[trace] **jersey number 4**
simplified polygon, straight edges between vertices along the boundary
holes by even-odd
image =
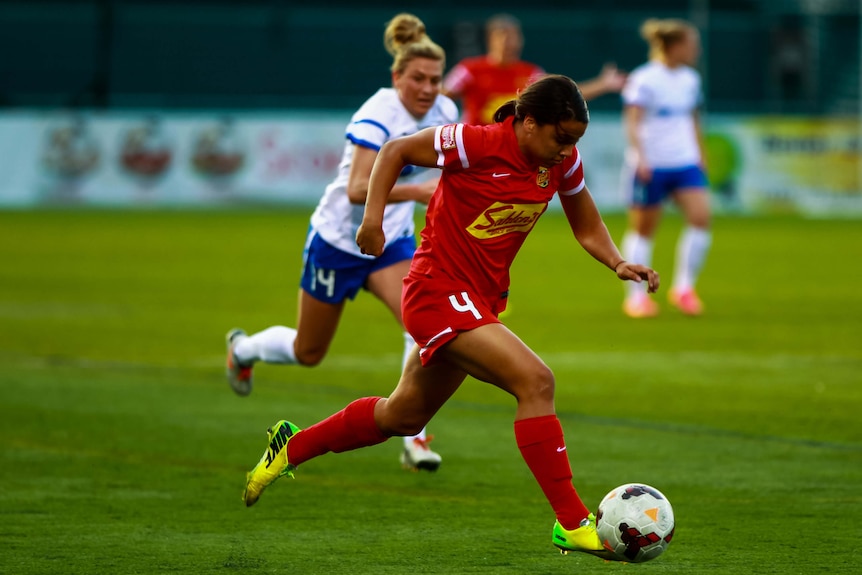
[[[455,294],[449,295],[448,299],[453,308],[454,309],[459,312],[471,312],[477,321],[482,318],[482,316],[469,297],[468,292],[461,292],[460,296],[464,302],[458,300],[458,296]]]

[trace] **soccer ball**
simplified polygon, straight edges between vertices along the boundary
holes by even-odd
[[[633,483],[620,486],[610,491],[599,504],[596,516],[597,532],[605,548],[614,553],[617,560],[634,563],[650,561],[663,553],[673,537],[675,525],[673,510],[669,501],[660,491],[648,485]]]

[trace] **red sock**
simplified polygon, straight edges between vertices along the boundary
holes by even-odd
[[[543,416],[515,421],[514,426],[516,441],[524,459],[540,486],[556,515],[557,519],[565,529],[577,529],[581,520],[590,513],[578,495],[572,483],[572,473],[567,454],[562,428],[556,415]]]
[[[288,461],[295,466],[330,451],[338,453],[378,444],[388,439],[379,429],[374,419],[374,407],[381,397],[367,397],[356,400],[337,413],[299,432],[291,438],[288,444]]]

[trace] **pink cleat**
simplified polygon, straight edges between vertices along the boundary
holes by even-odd
[[[638,294],[626,298],[623,305],[623,310],[625,314],[632,318],[643,318],[654,317],[658,315],[659,311],[658,305],[646,294]]]
[[[696,316],[703,314],[703,305],[696,292],[692,289],[678,289],[674,288],[669,291],[668,295],[668,299],[671,304],[687,315]]]

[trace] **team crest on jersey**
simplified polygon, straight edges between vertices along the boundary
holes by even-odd
[[[442,128],[441,133],[441,146],[443,150],[450,150],[456,148],[455,131],[455,125],[447,125]]]
[[[536,182],[539,187],[543,188],[547,188],[550,182],[550,170],[545,167],[540,167],[537,176]]]
[[[519,232],[526,233],[530,231],[547,207],[547,203],[521,204],[496,202],[481,213],[467,228],[468,233],[479,239],[489,239],[513,232]]]

